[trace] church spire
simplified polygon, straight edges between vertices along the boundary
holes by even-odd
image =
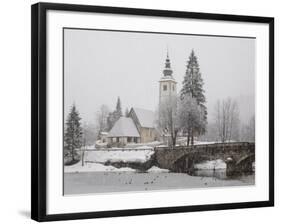
[[[167,57],[165,63],[165,69],[163,71],[164,76],[172,76],[173,71],[172,71],[171,67],[171,63],[170,62],[168,48],[167,51]]]

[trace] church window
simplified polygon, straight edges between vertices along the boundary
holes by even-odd
[[[167,89],[167,85],[163,85],[163,91],[166,91]]]

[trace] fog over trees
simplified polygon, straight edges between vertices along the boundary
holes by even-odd
[[[214,111],[213,115],[214,119],[209,122],[207,126],[207,130],[206,135],[200,136],[200,140],[223,142],[237,141],[254,142],[255,140],[255,118],[254,114],[247,122],[241,120],[240,115],[240,109],[237,101],[231,98],[221,99],[217,100]]]
[[[150,34],[119,32],[79,30],[69,30],[65,29],[65,41],[64,108],[70,108],[73,102],[77,103],[75,109],[79,110],[83,129],[83,134],[86,144],[94,144],[101,132],[108,131],[112,128],[114,124],[122,115],[127,116],[130,109],[133,106],[155,111],[158,105],[158,84],[165,54],[165,46],[169,45],[169,53],[173,63],[173,77],[178,83],[179,96],[167,104],[167,108],[161,109],[168,111],[166,118],[169,122],[165,130],[171,133],[173,137],[185,136],[187,144],[192,144],[197,140],[220,141],[254,141],[255,137],[255,53],[255,40],[244,38],[197,36],[191,35]],[[64,110],[65,123],[67,123],[68,110]],[[175,109],[169,106],[177,102]],[[157,117],[162,112],[158,110]],[[229,105],[228,98],[231,102],[231,108]]]
[[[248,122],[241,121],[240,116],[240,112],[238,104],[236,100],[230,97],[224,98],[218,98],[213,110],[212,118],[207,121],[207,113],[206,100],[203,81],[199,66],[199,61],[193,49],[188,59],[185,74],[183,77],[182,88],[177,96],[173,96],[169,97],[159,105],[158,111],[157,122],[158,127],[162,134],[170,136],[169,145],[173,147],[177,144],[177,137],[186,137],[186,145],[193,145],[195,140],[200,140],[220,142],[241,141],[254,141],[255,137],[255,121],[254,114]],[[111,110],[107,105],[102,104],[99,109],[95,114],[95,118],[93,123],[88,123],[83,125],[84,133],[84,139],[87,145],[94,144],[102,132],[109,132],[117,120],[123,115],[120,96],[117,98],[115,109]],[[124,116],[128,116],[130,110],[126,107]]]
[[[117,120],[122,116],[123,116],[122,110],[120,97],[118,97],[117,100],[116,107],[114,111],[109,113],[107,119],[107,127],[106,131],[109,131],[114,125]]]
[[[102,106],[101,104],[100,110],[96,113],[97,125],[98,130],[99,134],[101,132],[107,131],[109,129],[108,124],[107,122],[110,111],[108,107],[104,103]]]
[[[164,134],[168,134],[171,136],[171,140],[169,144],[174,147],[176,145],[176,141],[177,135],[180,129],[180,122],[178,118],[178,104],[177,106],[178,99],[176,96],[172,96],[164,100],[159,108],[159,118],[158,122],[159,128]]]
[[[65,108],[69,108],[75,102],[84,121],[90,123],[95,121],[93,116],[102,104],[106,104],[112,112],[115,108],[117,96],[121,97],[123,113],[126,107],[130,108],[134,106],[140,108],[155,110],[158,104],[159,85],[158,84],[166,55],[166,48],[168,44],[170,57],[173,63],[173,75],[178,84],[178,90],[181,90],[183,78],[186,71],[186,62],[193,48],[198,59],[203,80],[206,100],[206,107],[208,107],[208,122],[212,121],[214,107],[217,100],[229,97],[238,102],[240,113],[240,120],[246,123],[254,112],[255,90],[255,68],[256,40],[244,38],[218,37],[164,34],[149,34],[129,32],[116,32],[93,30],[83,30],[65,29],[65,89]],[[66,109],[64,116],[66,118],[68,113]]]
[[[98,127],[94,124],[92,123],[88,123],[84,122],[82,126],[83,130],[83,140],[85,141],[85,145],[87,146],[92,145],[94,145],[98,137],[99,131]]]
[[[239,122],[240,124],[239,115],[239,111],[237,103],[230,98],[229,98],[222,100],[218,100],[216,105],[215,108],[215,122],[216,132],[219,138],[219,139],[222,143],[236,139],[236,140],[239,139]]]
[[[255,142],[255,116],[253,115],[250,119],[247,124],[243,124],[241,128],[241,136],[240,140],[243,141]]]

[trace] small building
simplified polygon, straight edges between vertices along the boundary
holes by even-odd
[[[129,118],[130,116],[133,120],[135,124],[140,135],[140,142],[143,143],[152,142],[157,140],[158,138],[158,133],[155,128],[155,116],[154,112],[149,110],[138,108],[132,107],[129,113]]]
[[[138,130],[132,118],[128,117],[120,117],[109,132],[107,136],[108,144],[112,145],[121,146],[125,145],[128,143],[140,143],[140,135]]]
[[[159,139],[159,135],[155,127],[154,123],[155,119],[155,115],[153,111],[137,108],[131,108],[130,113],[129,111],[128,117],[120,117],[109,132],[107,136],[107,141],[109,145],[114,146],[123,146],[129,143],[146,143],[155,141]]]
[[[108,132],[100,132],[99,138],[100,137],[102,143],[108,142],[107,141]]]

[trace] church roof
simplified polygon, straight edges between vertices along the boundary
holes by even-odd
[[[109,132],[108,135],[108,137],[140,137],[140,135],[132,119],[128,117],[120,117]]]
[[[154,124],[155,117],[154,112],[149,110],[138,108],[133,107],[132,109],[133,109],[137,117],[139,122],[142,127],[150,128],[154,128],[155,125]]]
[[[165,67],[163,71],[164,76],[172,76],[173,70],[171,69],[171,65],[168,52],[167,50],[167,57],[165,63]]]
[[[175,82],[173,83],[177,83],[173,77],[171,76],[165,76],[161,77],[161,78],[159,82],[170,81]]]

